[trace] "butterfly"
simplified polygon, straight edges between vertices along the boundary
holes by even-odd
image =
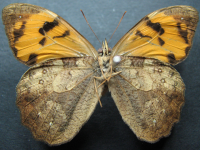
[[[169,135],[172,127],[175,123],[179,121],[181,109],[184,103],[184,96],[185,86],[180,75],[172,66],[177,64],[184,60],[188,55],[192,45],[192,41],[198,22],[198,13],[195,8],[188,6],[173,6],[154,11],[143,18],[120,39],[114,47],[110,51],[107,41],[103,42],[102,48],[98,51],[75,29],[61,17],[47,9],[30,4],[17,3],[6,6],[3,10],[2,17],[9,43],[15,58],[31,68],[21,78],[16,88],[17,94],[16,104],[20,110],[22,123],[31,130],[34,137],[51,145],[57,145],[71,141],[90,117],[99,101],[106,84],[124,121],[136,135],[141,140],[152,143],[156,142],[161,138]]]

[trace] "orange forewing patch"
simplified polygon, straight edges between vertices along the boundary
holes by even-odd
[[[56,14],[50,11],[40,7],[28,4],[11,4],[3,9],[3,20],[6,27],[6,33],[10,40],[10,45],[17,59],[26,64],[27,65],[33,65],[37,63],[44,62],[45,60],[58,58],[73,57],[93,56],[95,59],[98,55],[98,54],[92,45],[77,31],[68,23],[63,19]],[[26,10],[27,7],[29,7],[29,11]]]
[[[138,56],[158,59],[164,62],[172,64],[176,64],[181,61],[185,59],[188,53],[191,48],[192,43],[192,39],[194,35],[198,20],[198,13],[193,7],[183,6],[173,6],[167,8],[161,9],[150,14],[145,17],[135,26],[114,46],[112,55]]]

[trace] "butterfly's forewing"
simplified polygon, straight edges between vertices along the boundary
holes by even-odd
[[[37,65],[29,69],[22,77],[17,87],[17,105],[21,111],[21,115],[22,123],[30,129],[36,139],[41,140],[46,142],[50,145],[56,145],[70,141],[79,131],[83,125],[88,120],[92,113],[98,101],[97,93],[94,85],[93,70],[90,65],[95,62],[92,57],[83,57],[81,58],[68,58],[60,60],[55,60],[46,62],[41,65]],[[98,90],[99,96],[102,91],[102,87],[99,87]],[[97,86],[100,84],[99,81],[95,81]]]
[[[194,35],[198,20],[198,13],[194,7],[188,6],[171,6],[173,7],[164,8],[151,13],[145,17],[129,31],[126,33],[114,47],[112,51],[112,56],[118,55],[133,56],[138,56],[151,58],[155,58],[167,63],[174,64],[178,63],[186,58],[192,45],[192,40]]]
[[[5,26],[7,37],[8,35],[10,45],[16,58],[27,65],[31,65],[42,62],[49,59],[69,57],[76,57],[91,56],[95,58],[98,56],[98,53],[90,43],[68,23],[58,15],[48,10],[41,7],[29,4],[16,3],[9,5],[3,9],[2,16],[3,22]]]
[[[161,138],[169,135],[173,124],[179,121],[180,114],[181,108],[184,103],[184,95],[185,87],[183,82],[178,72],[174,68],[167,64],[160,62],[159,60],[153,59],[134,57],[122,56],[122,62],[114,69],[117,71],[121,71],[121,73],[111,78],[108,85],[109,89],[114,100],[121,114],[123,119],[129,126],[137,136],[140,139],[148,142],[153,143],[157,141]]]

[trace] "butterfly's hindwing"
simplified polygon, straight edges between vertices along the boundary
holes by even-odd
[[[42,65],[38,65],[28,70],[23,76],[17,86],[17,105],[21,111],[21,115],[22,123],[30,129],[36,139],[41,140],[46,142],[50,145],[57,145],[71,140],[79,131],[83,125],[90,117],[98,101],[97,93],[96,93],[94,84],[93,71],[91,65],[95,60],[91,57],[85,57],[81,58],[68,58],[60,60],[55,60],[47,62]],[[98,90],[99,96],[102,91],[102,85]],[[100,83],[96,80],[97,87]]]
[[[170,66],[159,61],[154,59],[149,59],[134,57],[129,57],[125,56],[127,57],[122,57],[122,61],[114,70],[122,72],[118,75],[117,75],[110,79],[108,86],[112,96],[124,121],[125,121],[137,136],[140,139],[148,142],[153,143],[157,141],[161,138],[169,135],[173,124],[179,121],[181,109],[184,103],[184,96],[185,86],[179,74],[175,69]]]

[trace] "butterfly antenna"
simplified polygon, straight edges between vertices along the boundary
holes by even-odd
[[[126,11],[125,11],[118,24],[118,25],[110,38],[108,42],[109,44],[109,42],[116,31],[120,24],[123,18],[126,13]]]
[[[89,23],[86,18],[82,10],[80,10],[82,13],[88,25],[98,40],[100,44],[101,44],[100,40],[98,38],[89,24]]]

